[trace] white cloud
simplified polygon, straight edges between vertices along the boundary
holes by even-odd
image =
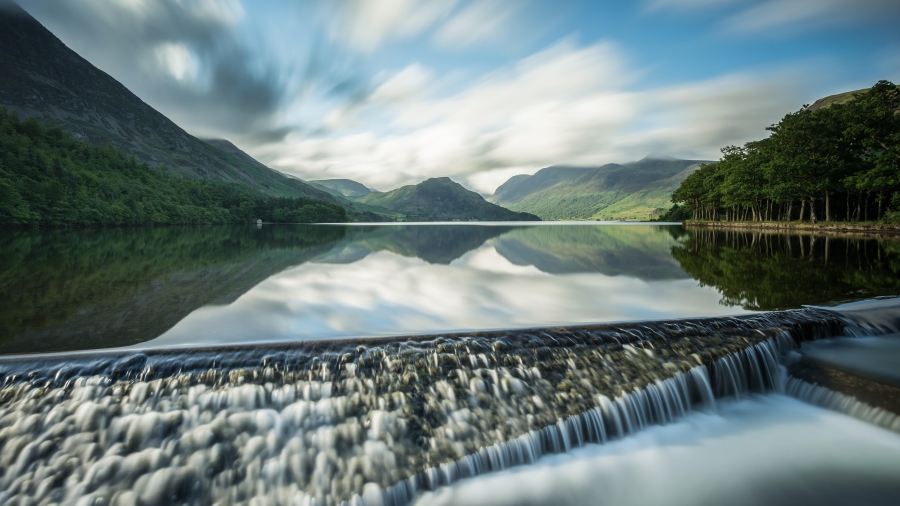
[[[740,5],[738,11],[721,22],[721,28],[727,32],[756,33],[765,31],[790,29],[794,31],[842,24],[895,19],[900,15],[900,2],[895,0],[697,0],[649,0],[647,6],[651,12],[664,9],[685,10],[697,10],[726,5]]]
[[[650,0],[647,7],[651,10],[656,10],[665,8],[686,9],[690,9],[705,8],[717,6],[744,2],[745,0]]]
[[[634,91],[639,76],[615,44],[605,42],[581,48],[566,41],[524,59],[510,68],[493,72],[453,95],[437,97],[440,81],[422,68],[408,67],[386,81],[375,95],[405,98],[401,100],[370,100],[359,108],[352,131],[335,131],[323,138],[289,137],[285,145],[271,146],[261,155],[279,169],[309,178],[347,177],[384,190],[438,176],[449,176],[486,195],[509,177],[555,164],[595,165],[638,159],[653,151],[686,158],[716,159],[722,146],[765,137],[764,128],[803,103],[797,92],[806,75],[822,75],[807,67],[786,72],[740,73],[672,86]]]
[[[467,185],[473,190],[478,192],[485,196],[489,196],[501,185],[511,178],[517,175],[531,175],[542,167],[537,166],[529,167],[513,167],[490,170],[473,174],[468,177],[466,181]]]
[[[435,40],[441,45],[451,47],[466,46],[493,38],[500,34],[510,16],[519,4],[508,0],[479,0],[472,3],[457,13],[442,26],[435,35]]]
[[[724,23],[725,29],[743,32],[759,32],[767,30],[791,27],[805,29],[816,27],[883,19],[896,19],[900,12],[900,3],[895,0],[765,0],[733,16]]]
[[[197,76],[199,69],[199,65],[196,59],[191,52],[184,44],[170,43],[165,43],[158,46],[155,51],[156,63],[161,67],[169,72],[172,77],[179,81],[193,81]]]
[[[417,62],[409,65],[399,72],[382,83],[371,95],[370,100],[377,102],[396,103],[407,101],[421,95],[433,78],[432,72]]]
[[[448,15],[455,7],[458,0],[346,0],[341,5],[334,19],[331,30],[332,38],[362,52],[373,52],[384,43],[393,38],[403,38],[417,35]]]

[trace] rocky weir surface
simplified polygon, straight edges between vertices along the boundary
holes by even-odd
[[[804,341],[844,334],[852,322],[832,312],[810,308],[745,317],[542,329],[231,348],[11,357],[0,358],[0,504],[408,504],[422,489],[431,489],[471,476],[537,460],[542,455],[620,437],[654,424],[670,422],[701,405],[714,410],[715,399],[755,391],[785,390],[778,357]]]

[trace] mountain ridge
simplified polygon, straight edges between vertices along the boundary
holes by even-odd
[[[471,221],[541,221],[536,215],[516,212],[488,202],[477,193],[469,190],[447,177],[428,179],[416,185],[407,185],[388,192],[373,192],[355,200],[365,204],[380,206],[406,215],[406,221],[449,221],[454,220]]]
[[[640,160],[623,164],[611,163],[596,167],[551,166],[540,170],[531,176],[514,176],[498,188],[488,201],[515,211],[532,213],[546,220],[646,219],[666,208],[672,192],[684,178],[706,161],[698,160],[683,160],[657,155],[650,155]]]

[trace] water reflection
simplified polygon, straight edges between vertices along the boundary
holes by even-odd
[[[541,226],[513,230],[496,239],[491,243],[502,256],[512,264],[524,266],[530,265],[550,274],[589,273],[593,272],[611,276],[625,275],[647,281],[684,279],[688,277],[671,255],[669,250],[676,240],[687,235],[680,226]]]
[[[680,226],[543,225],[542,226],[478,225],[214,227],[17,232],[0,237],[0,353],[74,350],[136,345],[164,346],[385,335],[719,315],[900,293],[900,248],[897,241],[682,230]]]
[[[162,334],[191,312],[206,305],[227,305],[268,277],[325,251],[345,235],[344,228],[288,227],[269,227],[259,230],[249,227],[167,227],[159,228],[9,232],[0,237],[0,351],[7,353],[105,348],[144,342]]]
[[[773,310],[834,303],[840,301],[900,294],[900,240],[851,237],[819,236],[808,234],[786,234],[699,230],[692,230],[671,252],[684,271],[703,285],[715,287],[722,295],[722,304],[752,310]]]

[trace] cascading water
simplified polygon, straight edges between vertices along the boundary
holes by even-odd
[[[0,393],[0,502],[11,504],[160,504],[165,503],[406,504],[419,492],[483,473],[532,462],[547,454],[617,438],[679,418],[699,405],[715,410],[715,399],[758,391],[783,391],[786,383],[777,358],[802,341],[843,334],[848,320],[827,311],[808,309],[738,318],[498,332],[286,346],[86,355],[81,357],[35,356],[2,359],[0,366],[5,382]]]

